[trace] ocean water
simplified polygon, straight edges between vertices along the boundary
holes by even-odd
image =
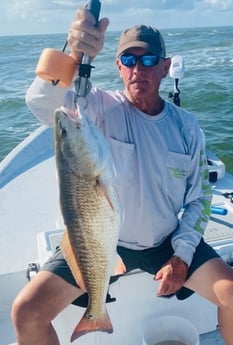
[[[233,26],[231,27],[192,28],[162,30],[167,47],[167,56],[183,55],[185,63],[185,75],[179,82],[181,106],[195,113],[206,136],[207,148],[213,150],[226,165],[227,170],[233,174],[233,38]],[[18,144],[28,135],[40,125],[38,121],[28,109],[24,101],[25,93],[35,76],[35,68],[39,57],[43,49],[48,47],[62,50],[66,37],[65,33],[55,35],[5,36],[0,37],[0,161]],[[107,89],[123,88],[115,66],[115,56],[119,32],[107,32],[104,49],[94,62],[95,68],[92,72],[92,84]],[[168,76],[161,84],[161,93],[164,98],[168,98],[169,91],[173,91],[173,79]]]

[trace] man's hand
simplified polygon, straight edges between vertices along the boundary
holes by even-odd
[[[89,56],[93,58],[100,52],[103,47],[104,43],[104,35],[107,28],[109,24],[109,20],[106,18],[101,19],[96,27],[96,22],[94,16],[85,8],[80,8],[77,12],[76,20],[71,24],[68,35],[67,42],[68,40],[68,45],[71,51],[71,56],[78,62],[80,62],[83,54],[87,54]]]
[[[176,256],[172,256],[172,258],[167,261],[157,273],[154,278],[154,280],[161,280],[161,281],[158,288],[157,294],[158,296],[169,295],[174,293],[180,289],[183,285],[186,279],[187,274],[188,270],[188,266],[183,260]]]

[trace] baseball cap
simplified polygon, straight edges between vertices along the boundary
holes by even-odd
[[[137,25],[123,31],[120,37],[117,53],[117,56],[119,56],[126,50],[130,48],[138,47],[147,49],[150,52],[163,58],[167,57],[166,56],[166,50],[164,40],[160,32],[155,27],[143,25]]]

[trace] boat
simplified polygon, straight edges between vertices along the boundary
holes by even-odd
[[[32,133],[11,152],[0,164],[0,219],[1,226],[0,249],[0,289],[1,293],[0,316],[0,345],[11,345],[16,344],[16,339],[10,316],[12,302],[16,295],[29,280],[33,279],[39,268],[52,254],[59,242],[64,229],[63,219],[60,211],[54,151],[53,129],[42,125]],[[163,298],[156,297],[157,282],[153,281],[153,276],[138,269],[127,274],[110,286],[109,293],[112,301],[106,305],[113,324],[114,332],[110,334],[95,332],[81,336],[73,344],[88,345],[94,344],[129,345],[142,345],[146,325],[152,318],[169,316],[180,317],[189,321],[196,329],[199,339],[200,345],[224,345],[219,333],[216,306],[196,294],[183,301],[178,301],[175,297]],[[213,192],[213,198],[211,207],[212,213],[204,236],[206,240],[223,258],[231,266],[233,261],[233,176],[225,171],[225,164],[212,153],[208,151],[208,159],[209,177]],[[70,338],[74,328],[84,312],[83,308],[71,304],[52,322],[58,334],[61,344],[66,345],[70,344]],[[177,82],[175,92],[177,92]]]

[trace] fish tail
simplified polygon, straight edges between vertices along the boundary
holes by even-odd
[[[106,308],[105,311],[99,318],[91,318],[87,310],[78,324],[74,330],[70,340],[72,342],[79,337],[88,333],[96,331],[100,331],[110,333],[114,332],[113,331],[113,327],[111,321],[107,312]]]

